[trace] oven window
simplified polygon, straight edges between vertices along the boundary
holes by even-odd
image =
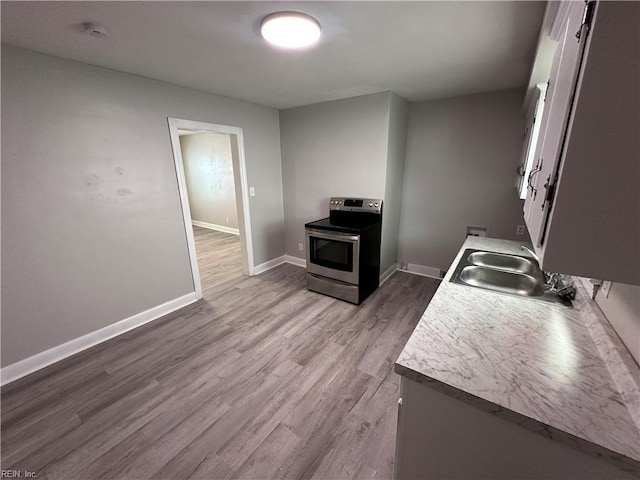
[[[318,238],[310,236],[310,256],[311,262],[317,265],[337,270],[346,271],[353,271],[353,244],[348,242]]]

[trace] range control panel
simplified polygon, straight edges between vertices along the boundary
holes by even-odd
[[[364,212],[381,213],[383,201],[380,199],[347,198],[341,197],[331,197],[329,204],[330,210],[360,212]]]

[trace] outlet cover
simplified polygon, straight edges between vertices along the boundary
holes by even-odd
[[[604,281],[601,288],[602,288],[602,292],[605,296],[605,298],[608,298],[612,284],[612,282],[610,281]]]
[[[299,251],[303,251],[303,243],[299,243]]]
[[[525,230],[525,226],[523,225],[518,225],[516,229],[516,234],[519,235],[523,235]]]
[[[488,227],[472,226],[468,226],[466,232],[466,236],[488,237]]]
[[[255,189],[254,187],[250,187],[249,189],[249,193],[251,197],[255,196]]]

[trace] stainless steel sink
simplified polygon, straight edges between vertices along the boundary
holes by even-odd
[[[466,284],[477,287],[489,289],[505,293],[527,296],[538,296],[544,294],[544,279],[535,277],[529,274],[504,271],[478,266],[466,266],[461,270],[459,279]]]
[[[459,284],[468,286],[521,297],[526,297],[553,303],[560,303],[567,306],[572,306],[571,300],[560,296],[547,288],[545,282],[545,276],[535,260],[520,256],[470,249],[466,249],[452,275],[450,281]]]
[[[468,262],[478,266],[492,268],[514,272],[523,273],[533,273],[541,271],[536,262],[523,257],[498,253],[482,251],[476,251],[467,257]]]

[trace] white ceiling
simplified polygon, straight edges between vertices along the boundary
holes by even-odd
[[[488,2],[482,1],[460,2],[395,1],[253,2],[52,2],[2,1],[2,42],[116,70],[158,79],[180,85],[279,108],[287,108],[382,91],[391,90],[411,101],[439,98],[523,86],[527,83],[544,11],[544,2]],[[266,45],[259,35],[259,22],[265,15],[280,10],[303,11],[315,17],[322,26],[321,44],[303,51],[282,51]],[[105,26],[112,35],[106,39],[97,39],[83,33],[82,22],[96,22]]]

